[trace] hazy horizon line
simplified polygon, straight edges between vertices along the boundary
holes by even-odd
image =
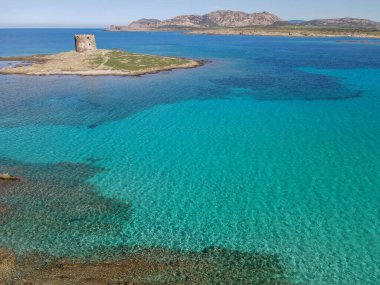
[[[55,23],[49,24],[41,23],[37,24],[33,23],[11,24],[0,24],[0,29],[45,29],[61,29],[77,28],[90,29],[105,29],[112,25],[124,26],[128,25],[134,21],[141,19],[157,19],[163,21],[177,16],[184,15],[203,15],[205,14],[188,13],[186,14],[179,14],[168,18],[162,17],[153,18],[148,16],[149,17],[144,17],[136,18],[135,20],[127,21],[123,23],[110,23],[88,24],[75,24],[71,25]],[[323,19],[328,19],[351,18],[370,20],[370,21],[379,22],[379,20],[373,20],[369,17],[340,16],[335,17],[303,18],[285,19],[282,21],[307,21]],[[260,13],[267,12],[279,16],[281,19],[281,16],[274,13],[268,11],[256,12],[246,12],[242,10],[221,9],[217,9],[209,12],[220,11],[232,11],[250,13]]]

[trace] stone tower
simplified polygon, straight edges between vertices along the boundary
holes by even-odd
[[[95,37],[93,34],[83,34],[81,35],[77,34],[74,36],[75,40],[75,48],[77,52],[83,52],[91,50],[96,50],[96,46]]]

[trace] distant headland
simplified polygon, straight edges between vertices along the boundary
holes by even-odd
[[[96,48],[95,35],[90,35],[75,35],[75,51],[64,52],[60,54],[5,57],[0,57],[0,61],[9,61],[9,65],[4,68],[0,69],[0,74],[40,75],[82,75],[97,76],[101,75],[130,76],[135,76],[169,70],[192,68],[200,66],[204,62],[181,58],[150,55],[130,53],[122,50],[105,50]],[[17,62],[17,64],[12,64],[12,62]]]
[[[163,31],[182,30],[187,33],[200,34],[250,35],[265,36],[311,37],[347,37],[376,38],[380,38],[380,23],[371,20],[352,18],[326,19],[307,21],[298,20],[296,21],[284,21],[278,16],[268,12],[254,13],[247,13],[239,11],[221,10],[202,15],[184,15],[161,21],[156,19],[142,19],[135,21],[130,24],[125,26],[111,25],[108,30],[111,31]]]

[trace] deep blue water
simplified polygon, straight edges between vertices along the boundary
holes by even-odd
[[[52,29],[34,30],[0,30],[0,56],[25,55],[62,52],[73,49],[73,34],[93,32],[96,36],[98,48],[119,48],[134,52],[186,57],[211,61],[204,66],[196,69],[167,72],[139,77],[100,77],[56,76],[48,77],[0,76],[0,168],[27,177],[30,183],[17,195],[11,192],[0,194],[0,203],[15,208],[0,223],[0,245],[13,248],[18,254],[36,250],[59,256],[79,256],[95,246],[113,247],[123,245],[157,246],[196,251],[209,246],[220,246],[247,252],[265,252],[279,255],[290,279],[297,284],[377,284],[380,279],[380,87],[380,40],[344,41],[340,39],[186,35],[175,33],[111,33],[99,30]],[[112,198],[106,205],[102,198]]]

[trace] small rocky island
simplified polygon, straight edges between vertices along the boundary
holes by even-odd
[[[202,65],[202,62],[183,58],[169,57],[131,53],[120,50],[110,50],[96,49],[95,35],[75,35],[75,51],[64,52],[59,54],[7,57],[0,57],[0,61],[8,61],[11,63],[0,70],[0,74],[40,75],[104,75],[127,76],[134,76],[176,69],[193,68]],[[10,64],[13,62],[20,62],[17,64]]]

